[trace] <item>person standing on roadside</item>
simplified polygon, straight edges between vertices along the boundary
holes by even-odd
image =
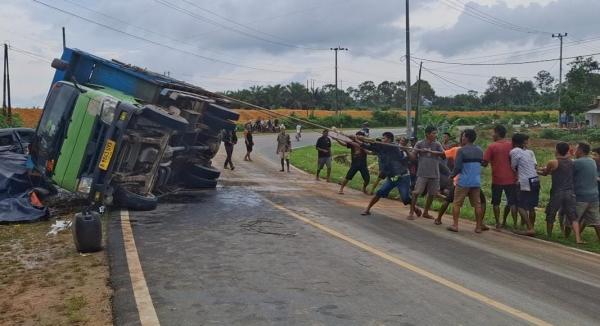
[[[598,175],[596,163],[590,156],[590,145],[586,143],[579,143],[575,153],[576,159],[573,164],[573,179],[576,201],[576,212],[580,227],[582,233],[586,226],[590,226],[594,227],[599,241],[600,239],[600,221],[598,183]]]
[[[461,148],[458,150],[454,166],[454,170],[451,176],[458,176],[457,184],[454,192],[453,211],[453,225],[447,228],[449,231],[458,232],[458,223],[462,206],[466,197],[468,197],[471,205],[475,211],[476,224],[475,233],[480,233],[484,230],[483,219],[482,204],[480,199],[481,173],[481,164],[483,160],[483,151],[479,147],[474,145],[476,138],[476,132],[472,129],[465,129],[463,133],[461,141]]]
[[[244,158],[245,161],[252,161],[250,155],[253,150],[254,143],[253,141],[253,137],[251,129],[249,129],[249,128],[245,130],[244,136],[246,148],[247,152]]]
[[[495,227],[497,231],[501,227],[506,227],[506,216],[505,214],[501,225],[500,222],[500,205],[503,191],[506,197],[506,203],[510,210],[513,221],[513,226],[517,228],[517,194],[516,175],[511,166],[510,153],[513,147],[512,142],[505,139],[506,133],[506,128],[501,125],[495,125],[493,137],[494,142],[488,146],[484,154],[482,166],[486,167],[491,164],[492,176],[492,197],[491,202],[496,223]]]
[[[300,141],[301,137],[302,125],[298,123],[296,126],[296,133],[295,137],[296,141]]]
[[[445,158],[444,150],[441,144],[436,140],[437,136],[437,129],[432,126],[425,127],[425,138],[414,145],[414,150],[411,154],[413,159],[418,159],[417,178],[413,192],[410,212],[408,218],[410,220],[414,219],[414,213],[418,197],[426,191],[428,195],[422,217],[433,219],[428,213],[434,197],[445,199],[440,193],[440,185],[439,162]]]
[[[351,163],[350,168],[347,173],[345,178],[342,182],[339,192],[339,194],[344,194],[344,188],[350,180],[352,180],[355,175],[359,171],[363,180],[363,186],[362,190],[366,195],[368,186],[370,179],[370,175],[367,164],[367,151],[361,147],[361,143],[357,142],[361,139],[358,137],[364,137],[365,135],[362,131],[358,131],[355,136],[354,141],[346,142],[336,139],[339,144],[348,148],[351,150]]]
[[[318,182],[320,172],[324,166],[327,166],[327,182],[331,182],[331,168],[332,164],[331,153],[331,141],[328,135],[328,130],[326,129],[322,131],[322,136],[318,139],[316,144],[316,148],[318,152],[318,158],[316,175],[316,179]]]
[[[289,174],[290,168],[289,156],[292,151],[291,140],[289,134],[286,133],[285,127],[280,127],[280,131],[277,137],[277,147],[276,154],[279,155],[281,162],[281,168],[280,172],[285,172],[285,167],[284,162],[287,166],[287,170]]]
[[[550,198],[546,208],[547,237],[549,240],[552,236],[553,228],[557,213],[560,211],[565,215],[566,220],[561,222],[563,233],[566,235],[564,227],[567,227],[567,222],[569,222],[574,230],[577,243],[581,244],[579,220],[577,220],[576,207],[576,201],[573,178],[574,176],[574,164],[569,155],[569,143],[561,142],[556,145],[555,159],[548,162],[546,166],[539,171],[542,176],[551,175],[552,179],[552,185],[550,193]]]
[[[510,152],[511,167],[517,174],[519,186],[519,193],[517,197],[517,205],[519,214],[527,226],[527,230],[524,235],[532,236],[535,235],[534,227],[535,225],[535,208],[539,202],[540,183],[536,168],[537,162],[532,151],[526,149],[530,137],[521,133],[515,133],[512,138],[513,149]]]
[[[226,152],[226,159],[224,164],[224,168],[227,169],[228,164],[229,165],[231,170],[234,170],[234,166],[232,162],[232,156],[234,148],[234,145],[237,144],[237,140],[238,140],[235,130],[223,130],[222,135],[222,141],[223,141]]]
[[[370,215],[370,209],[382,198],[386,198],[394,188],[398,189],[402,202],[406,205],[411,204],[410,195],[410,176],[408,172],[408,157],[404,151],[394,144],[394,135],[390,132],[384,132],[381,143],[362,143],[362,146],[366,149],[377,154],[380,160],[380,172],[385,178],[383,185],[377,191],[365,210],[361,215]],[[417,216],[421,215],[421,211],[417,209],[416,212]]]

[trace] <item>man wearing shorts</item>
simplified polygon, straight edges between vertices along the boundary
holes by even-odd
[[[408,172],[408,155],[393,143],[394,139],[394,135],[390,132],[385,132],[383,135],[382,143],[363,143],[362,147],[379,155],[380,159],[381,172],[386,178],[383,184],[378,190],[366,209],[361,215],[370,215],[370,209],[382,198],[388,197],[390,192],[395,188],[399,191],[402,202],[406,205],[411,204],[410,195],[410,176]],[[421,213],[418,209],[416,213],[419,216]]]
[[[331,173],[332,160],[331,157],[331,141],[328,136],[328,130],[324,129],[322,133],[322,136],[318,139],[316,144],[316,148],[318,152],[318,165],[316,173],[316,179],[318,182],[320,172],[325,165],[327,168],[327,182],[331,181],[330,177]]]
[[[599,241],[600,239],[600,227],[599,198],[597,183],[598,177],[596,163],[590,156],[590,145],[586,143],[579,143],[575,153],[576,159],[573,164],[573,178],[576,200],[576,211],[582,233],[586,226],[591,226],[595,228]]]
[[[423,214],[423,217],[434,219],[428,213],[430,207],[434,196],[443,199],[445,198],[439,192],[440,188],[439,181],[440,177],[439,170],[439,162],[445,158],[444,150],[441,144],[436,140],[437,136],[437,129],[432,126],[425,127],[425,139],[415,144],[412,156],[418,159],[417,178],[413,192],[410,212],[408,218],[410,220],[414,219],[414,214],[417,198],[427,190],[427,198]]]
[[[280,131],[277,137],[277,147],[276,154],[278,154],[281,160],[281,172],[285,172],[284,165],[284,161],[287,165],[287,169],[289,174],[290,170],[289,156],[292,150],[290,136],[286,132],[285,128],[280,128]]]
[[[347,173],[345,178],[342,183],[338,194],[344,194],[343,190],[349,181],[353,179],[357,172],[360,172],[361,176],[363,179],[363,186],[362,190],[366,195],[368,186],[370,179],[370,175],[367,164],[367,151],[363,148],[362,148],[360,143],[356,141],[346,142],[336,139],[340,145],[345,146],[351,150],[351,163],[350,168]],[[364,137],[365,135],[362,131],[358,131],[356,134],[357,137]]]
[[[505,139],[506,133],[506,128],[501,125],[497,125],[494,129],[493,138],[494,142],[488,146],[484,154],[482,165],[485,167],[491,164],[492,174],[492,198],[491,202],[496,223],[497,231],[501,227],[506,227],[506,220],[507,216],[505,213],[502,224],[500,224],[500,205],[503,192],[506,197],[506,203],[509,208],[512,215],[514,228],[517,224],[517,212],[516,201],[517,189],[515,172],[512,170],[510,160],[510,153],[513,147],[511,141]]]
[[[550,200],[546,207],[547,238],[551,239],[553,228],[557,213],[560,211],[566,216],[566,221],[560,223],[563,227],[563,232],[567,222],[571,223],[574,231],[577,243],[581,243],[580,232],[580,228],[576,213],[576,199],[574,190],[573,175],[573,162],[569,155],[569,143],[561,142],[556,145],[555,159],[548,162],[545,168],[541,169],[540,174],[545,176],[551,174],[552,182],[552,187],[550,193]]]
[[[462,147],[458,150],[455,162],[455,166],[451,177],[458,176],[457,184],[454,191],[453,214],[453,225],[447,228],[449,231],[458,232],[458,221],[460,216],[460,212],[465,199],[468,197],[471,205],[475,211],[476,222],[475,233],[481,233],[483,229],[483,220],[482,207],[480,199],[481,173],[481,164],[483,160],[483,151],[477,146],[473,144],[476,139],[476,132],[472,129],[466,129],[463,133],[461,141]]]
[[[521,133],[515,133],[512,138],[513,149],[510,152],[511,168],[517,173],[519,188],[519,193],[517,197],[517,205],[520,216],[527,226],[527,230],[524,235],[534,236],[535,232],[534,230],[535,220],[535,208],[539,202],[540,183],[536,168],[537,162],[532,151],[526,149],[530,137]]]

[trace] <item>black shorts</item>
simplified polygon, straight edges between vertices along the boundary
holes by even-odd
[[[247,152],[252,152],[253,148],[253,145],[246,145]]]
[[[508,206],[513,206],[517,204],[517,184],[509,185],[500,185],[492,184],[492,195],[491,204],[494,206],[499,206],[501,202],[502,194],[504,192],[506,196],[506,201]]]
[[[522,209],[529,210],[531,210],[538,206],[539,202],[539,188],[538,190],[530,191],[519,191],[517,197],[517,206]]]
[[[351,164],[350,168],[347,173],[346,176],[346,180],[352,180],[355,175],[359,171],[365,183],[368,183],[370,180],[370,174],[368,168],[366,164]]]

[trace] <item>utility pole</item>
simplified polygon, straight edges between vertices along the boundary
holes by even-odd
[[[12,110],[11,103],[10,82],[9,67],[8,48],[8,44],[4,43],[4,61],[3,84],[3,112],[7,118],[7,122],[10,126],[12,123]]]
[[[560,47],[559,68],[559,81],[558,94],[559,116],[560,117],[561,110],[562,108],[561,104],[562,82],[562,70],[563,66],[562,62],[563,52],[563,37],[567,37],[568,33],[560,34],[562,33],[554,34],[553,32],[552,37],[554,38],[558,38],[560,42]]]
[[[329,49],[335,51],[335,107],[336,115],[339,114],[338,90],[338,59],[337,61],[338,55],[338,51],[348,51],[348,48],[343,48],[339,46],[334,48]]]
[[[416,137],[418,130],[419,118],[421,114],[420,113],[420,100],[421,82],[422,62],[421,60],[419,67],[418,79],[417,84],[417,99],[415,112],[414,129],[414,133],[415,137]]]
[[[66,40],[65,27],[62,27],[62,35],[63,49],[67,48],[66,47]]]
[[[405,0],[406,8],[406,84],[406,111],[407,129],[406,133],[409,138],[412,134],[411,125],[411,89],[410,66],[411,62],[410,53],[410,31],[409,8],[409,0]]]

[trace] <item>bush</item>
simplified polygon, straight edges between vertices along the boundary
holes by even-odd
[[[12,122],[10,125],[9,122],[8,124],[7,117],[0,113],[0,128],[19,127],[23,126],[23,123],[21,117],[17,114],[12,113]]]

